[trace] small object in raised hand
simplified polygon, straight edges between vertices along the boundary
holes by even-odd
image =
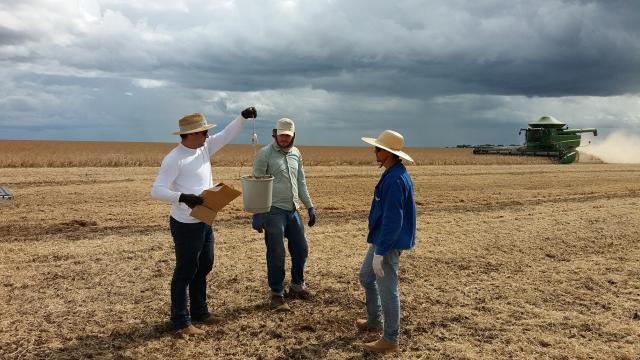
[[[249,107],[247,108],[241,112],[241,116],[246,119],[252,118],[256,118],[257,116],[257,111],[255,107]]]

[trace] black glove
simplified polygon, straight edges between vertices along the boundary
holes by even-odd
[[[204,200],[199,196],[192,194],[188,194],[182,193],[179,198],[179,201],[185,203],[188,207],[193,209],[195,207],[202,204]]]
[[[256,118],[257,116],[257,109],[256,111],[255,107],[250,107],[248,108],[247,108],[241,112],[241,116],[246,119],[252,118]]]
[[[254,214],[252,217],[252,228],[258,232],[258,233],[262,233],[263,231],[263,224],[262,215],[258,213],[259,214]]]
[[[312,207],[308,209],[308,213],[309,217],[308,226],[311,227],[316,223],[316,212],[314,207]]]

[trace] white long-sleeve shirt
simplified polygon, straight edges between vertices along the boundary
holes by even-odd
[[[208,137],[203,146],[194,150],[179,143],[163,160],[157,177],[151,189],[151,196],[156,199],[173,204],[170,213],[173,218],[184,223],[196,223],[200,221],[190,215],[191,210],[186,204],[179,202],[180,193],[200,195],[204,190],[213,187],[213,180],[210,157],[232,140],[240,131],[246,121],[242,116],[238,116],[220,132]]]

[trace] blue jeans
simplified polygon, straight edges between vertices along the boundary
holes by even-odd
[[[267,270],[268,284],[273,295],[284,295],[285,257],[284,238],[288,238],[288,248],[291,259],[291,284],[304,286],[304,269],[308,253],[308,246],[307,241],[304,235],[304,228],[297,210],[286,210],[272,206],[270,212],[263,214],[263,224],[265,235]]]
[[[174,330],[185,328],[191,324],[191,317],[195,320],[203,320],[210,316],[206,301],[206,276],[212,270],[214,261],[214,240],[212,227],[201,222],[195,223],[181,223],[170,216],[170,227],[175,247],[176,264],[171,283],[171,322]],[[190,302],[191,316],[187,307],[188,300]]]
[[[398,288],[398,278],[399,258],[402,250],[395,249],[391,249],[384,255],[383,264],[384,277],[377,277],[374,272],[372,264],[375,251],[375,245],[370,245],[361,267],[359,275],[359,280],[365,291],[365,299],[368,319],[368,323],[372,326],[383,325],[383,338],[390,342],[397,343],[399,334],[400,316],[400,302]]]

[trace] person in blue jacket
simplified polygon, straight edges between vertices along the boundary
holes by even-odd
[[[370,244],[359,273],[360,282],[365,291],[367,318],[356,320],[356,327],[363,331],[383,331],[383,336],[377,340],[363,345],[364,350],[383,353],[399,351],[398,340],[400,321],[400,304],[398,288],[398,271],[401,251],[415,247],[416,227],[416,210],[412,180],[402,162],[403,159],[412,162],[412,158],[402,151],[404,140],[403,135],[391,130],[385,130],[376,138],[362,138],[366,143],[375,146],[375,154],[377,162],[386,169],[375,188],[368,220],[369,230],[367,241]]]

